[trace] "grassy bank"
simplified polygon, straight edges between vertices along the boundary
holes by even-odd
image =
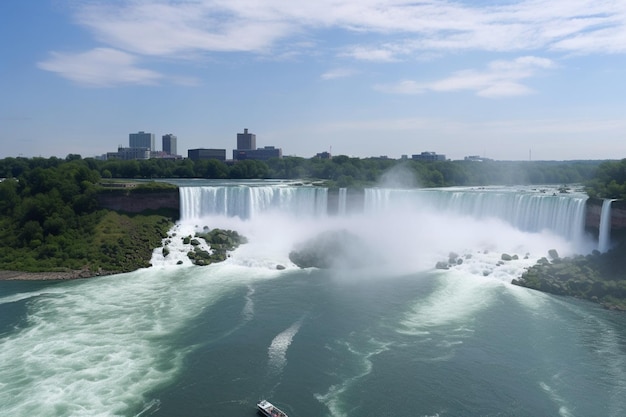
[[[143,213],[139,215],[127,215],[108,210],[98,210],[98,211],[78,217],[78,228],[68,229],[63,235],[51,236],[34,244],[21,246],[0,245],[0,270],[11,271],[42,272],[58,272],[83,271],[82,277],[102,273],[112,273],[125,272],[149,266],[153,249],[161,245],[161,239],[166,236],[173,223],[168,212]]]

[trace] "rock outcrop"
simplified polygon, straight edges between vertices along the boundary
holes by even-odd
[[[561,258],[555,253],[550,254],[551,261],[545,257],[540,259],[537,264],[528,269],[518,280],[512,280],[513,284],[553,294],[571,296],[599,303],[608,309],[626,310],[626,277],[624,273],[626,266],[626,246],[623,246],[604,254],[595,251],[591,254],[586,256],[579,255],[572,258]]]
[[[195,238],[188,236],[182,238],[184,243],[192,245],[193,249],[186,254],[195,265],[204,266],[223,261],[229,257],[228,253],[236,249],[241,244],[247,243],[247,239],[243,236],[239,235],[236,231],[220,229],[213,229],[209,231],[207,226],[204,233],[196,233]],[[203,249],[198,239],[203,239],[210,247],[209,251]]]
[[[359,237],[345,230],[335,230],[324,232],[313,238],[299,245],[289,254],[289,258],[293,263],[302,268],[314,267],[319,268],[363,267],[374,263],[376,256]]]

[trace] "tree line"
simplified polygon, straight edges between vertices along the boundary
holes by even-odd
[[[613,199],[626,199],[626,158],[619,161],[606,161],[599,165],[596,170],[593,177],[586,184],[586,191],[589,196],[594,198]]]
[[[7,158],[0,161],[0,230],[0,270],[32,271],[101,270],[112,272],[124,272],[147,266],[153,248],[157,247],[171,226],[171,222],[164,216],[152,215],[131,217],[100,208],[97,197],[101,176],[96,162],[71,156],[64,160],[56,158],[44,159]]]
[[[188,159],[177,160],[159,159],[125,161],[121,160],[102,161],[90,158],[83,159],[78,155],[68,155],[66,159],[54,158],[6,158],[0,161],[0,177],[19,178],[26,170],[59,168],[63,164],[71,163],[83,170],[104,179],[153,179],[176,178],[239,179],[307,179],[324,180],[329,187],[359,187],[371,185],[381,180],[398,181],[407,185],[426,187],[537,184],[557,184],[580,183],[593,180],[600,161],[482,161],[447,161],[425,162],[410,160],[398,160],[382,158],[357,158],[340,155],[329,159],[292,157],[277,158],[266,161],[250,160],[227,163],[213,159],[195,161]]]

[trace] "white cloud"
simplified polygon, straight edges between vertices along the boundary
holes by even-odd
[[[397,48],[405,49],[409,44],[414,51],[433,50],[482,50],[493,51],[530,50],[549,48],[576,51],[582,47],[588,53],[624,51],[624,33],[626,25],[626,6],[614,0],[529,0],[501,5],[476,5],[469,1],[428,0],[417,2],[401,0],[320,0],[305,3],[288,0],[199,0],[191,2],[156,0],[140,0],[126,3],[92,2],[80,7],[76,20],[95,34],[99,40],[116,48],[143,54],[168,55],[189,51],[234,51],[265,52],[281,41],[288,42],[293,35],[335,29],[348,32],[374,35],[372,45],[362,44],[352,47],[352,55],[359,59],[391,59]],[[384,39],[388,41],[384,48],[376,47]]]
[[[425,84],[421,84],[415,81],[409,80],[403,80],[395,84],[377,85],[374,88],[379,91],[392,94],[408,94],[406,95],[420,94],[425,92],[428,90],[428,86]]]
[[[98,59],[125,65],[126,71],[120,78],[122,82],[153,82],[159,75],[149,70],[137,68],[133,57],[152,56],[172,61],[194,59],[213,53],[244,52],[280,59],[310,55],[322,56],[337,55],[341,58],[373,62],[394,63],[419,60],[426,56],[441,56],[448,53],[471,52],[598,54],[626,53],[626,2],[613,0],[521,0],[493,5],[478,5],[470,0],[319,0],[308,2],[285,0],[141,0],[124,1],[93,0],[74,3],[75,21],[91,33],[101,47],[82,54],[53,53],[53,57],[40,66],[45,69],[55,71],[84,84],[92,83],[77,71],[59,68],[81,59],[85,66]],[[498,84],[489,81],[477,94],[488,96],[519,94],[530,92],[514,79]],[[115,74],[108,80],[104,73],[92,78],[114,84]],[[405,83],[403,89],[423,91],[422,87]],[[107,51],[117,51],[117,57],[99,57]],[[477,74],[465,74],[464,78],[481,76]],[[442,80],[443,85],[455,80]]]
[[[335,68],[337,69],[330,70],[326,72],[321,75],[321,78],[325,80],[329,80],[349,77],[355,74],[355,71],[351,69],[345,68]]]
[[[99,40],[117,48],[145,55],[174,56],[196,51],[236,51],[261,52],[283,37],[295,31],[295,26],[279,19],[280,15],[273,15],[271,8],[250,14],[255,10],[238,9],[236,4],[241,2],[199,1],[195,2],[161,1],[137,1],[126,3],[123,7],[106,2],[89,4],[81,8],[77,16],[78,22],[92,31]]]
[[[386,62],[393,62],[398,60],[396,57],[396,52],[392,50],[378,47],[369,47],[357,46],[351,48],[347,51],[341,54],[341,56],[345,56],[353,58],[357,60],[369,61]]]
[[[521,81],[536,75],[538,70],[556,67],[552,60],[544,58],[529,56],[525,56],[509,61],[500,60],[491,62],[484,71],[470,70],[460,71],[446,78],[437,81],[420,83],[412,80],[404,80],[395,84],[387,85],[379,85],[375,87],[379,91],[398,94],[419,94],[429,91],[439,92],[474,91],[477,95],[490,98],[525,95],[532,93],[531,89],[521,83]]]
[[[136,64],[136,58],[130,54],[109,48],[97,48],[90,51],[77,54],[52,52],[51,58],[38,64],[39,68],[56,73],[63,77],[82,85],[94,87],[104,87],[122,84],[153,84],[163,77],[158,73],[150,70],[138,68]]]

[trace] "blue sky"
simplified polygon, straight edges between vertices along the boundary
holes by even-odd
[[[482,1],[320,0],[305,2],[289,0],[28,0],[4,0],[0,7],[0,156],[65,156],[71,152],[92,157],[128,144],[128,133],[142,131],[155,133],[159,147],[162,134],[177,134],[179,153],[185,155],[188,148],[235,148],[236,134],[246,128],[257,135],[257,145],[282,147],[283,154],[310,157],[323,151],[359,157],[386,155],[393,158],[432,150],[455,160],[472,154],[507,160],[626,159],[626,2],[619,0]]]

